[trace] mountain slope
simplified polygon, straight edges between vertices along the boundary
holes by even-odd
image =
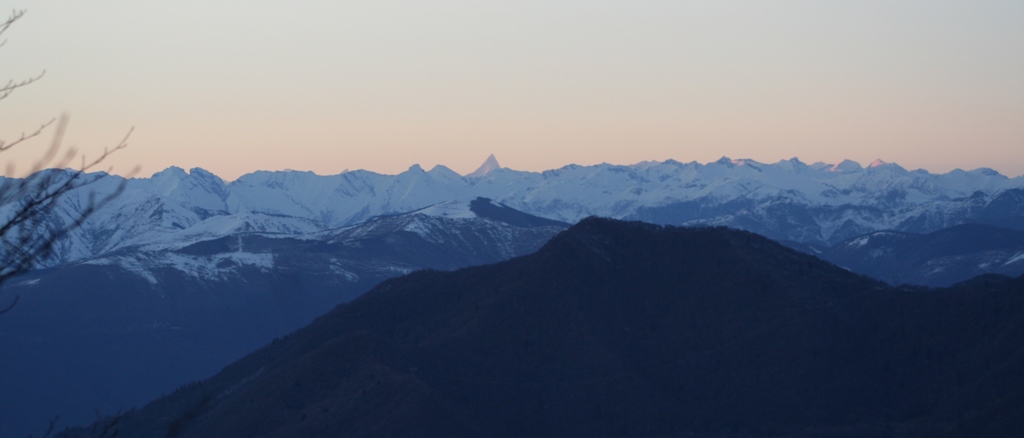
[[[683,229],[589,218],[554,238],[538,253],[497,264],[448,273],[421,272],[389,281],[295,333],[244,358],[207,381],[190,385],[123,418],[119,436],[686,436],[1003,436],[1024,430],[1020,380],[1014,377],[1024,362],[1017,340],[1024,334],[1024,279],[985,280],[927,294],[891,288],[749,233],[725,229]]]
[[[210,375],[232,361],[277,337],[299,328],[340,303],[348,301],[386,279],[424,268],[445,270],[499,261],[535,251],[568,224],[532,217],[480,198],[471,202],[447,202],[410,213],[375,218],[358,225],[294,237],[286,234],[243,232],[173,245],[121,249],[100,257],[29,273],[4,285],[3,296],[22,296],[17,308],[0,318],[0,351],[14,360],[0,361],[0,423],[0,436],[23,436],[44,431],[48,421],[59,413],[63,424],[80,424],[95,419],[95,411],[110,413],[136,406],[191,380]],[[504,219],[492,211],[503,211],[510,219]]]
[[[890,282],[934,286],[948,286],[984,274],[999,274],[1013,277],[1024,274],[1024,232],[987,225],[967,224],[952,227],[927,234],[920,234],[880,231],[846,241],[821,251],[818,255],[824,259],[857,272]]]

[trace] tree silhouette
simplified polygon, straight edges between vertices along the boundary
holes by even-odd
[[[58,240],[79,226],[98,209],[118,196],[124,189],[124,180],[115,190],[105,193],[89,192],[83,205],[67,217],[56,227],[42,226],[43,221],[54,212],[62,198],[70,192],[81,189],[100,180],[107,174],[88,174],[112,154],[126,147],[132,129],[114,147],[106,147],[96,158],[88,159],[74,147],[63,147],[63,139],[69,119],[65,113],[42,124],[34,130],[22,132],[15,140],[10,141],[0,138],[0,154],[16,147],[24,147],[48,133],[52,136],[49,144],[37,158],[23,178],[11,177],[15,170],[13,163],[7,163],[5,177],[0,177],[0,285],[11,278],[32,269],[38,261],[51,255]],[[4,101],[21,88],[34,83],[43,77],[44,71],[37,75],[23,80],[10,79],[0,89],[0,101]],[[25,10],[14,10],[0,25],[0,49],[7,41],[2,37],[10,27],[24,16]],[[0,302],[0,315],[13,309],[20,297],[16,296]],[[81,163],[74,167],[76,160]]]

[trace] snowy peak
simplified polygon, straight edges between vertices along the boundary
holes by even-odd
[[[502,168],[493,154],[490,154],[488,158],[484,162],[477,170],[465,176],[468,178],[474,178],[486,176],[486,175],[495,170]]]
[[[863,167],[858,163],[851,160],[847,159],[827,169],[831,172],[855,172],[863,170]]]
[[[440,181],[445,181],[452,182],[460,180],[463,178],[462,176],[445,166],[441,165],[437,165],[427,172],[433,179]]]
[[[369,241],[384,239],[392,246],[416,245],[408,241],[400,242],[414,234],[420,241],[435,245],[464,247],[466,255],[480,249],[494,254],[486,260],[500,260],[523,254],[528,248],[530,253],[556,233],[567,228],[567,224],[530,215],[499,204],[495,205],[487,198],[478,198],[472,201],[455,200],[436,203],[424,208],[400,214],[377,216],[364,222],[320,235],[314,239],[326,238],[329,243],[360,246],[375,245]]]

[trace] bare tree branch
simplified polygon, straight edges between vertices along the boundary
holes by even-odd
[[[51,437],[56,428],[58,422],[60,417],[56,416],[50,420],[48,428],[41,438],[47,438]]]
[[[49,146],[32,166],[25,178],[2,178],[0,185],[0,283],[33,268],[40,261],[52,256],[55,246],[60,239],[79,227],[92,215],[123,192],[127,180],[122,180],[114,190],[98,196],[95,192],[89,193],[87,202],[68,217],[58,219],[52,215],[62,198],[72,192],[99,181],[103,176],[86,174],[113,154],[127,146],[127,141],[134,129],[130,129],[123,139],[112,147],[105,148],[101,154],[89,161],[73,147],[63,148],[63,139],[68,123],[68,116],[64,114],[11,141],[0,140],[0,153],[40,136],[44,131],[53,126],[53,136]],[[37,81],[45,75],[44,71],[37,76],[18,81],[12,79],[0,86],[0,102],[15,91]],[[4,21],[0,21],[0,37],[25,14],[24,10],[14,10]],[[20,299],[16,295],[9,305],[0,306],[0,315],[10,311]],[[80,156],[81,164],[76,170],[64,169]],[[14,164],[8,164],[7,175],[14,174]]]
[[[10,26],[24,15],[25,11],[23,10],[13,10],[11,14],[4,22],[0,23],[0,35],[3,35],[7,31]]]
[[[133,128],[114,146],[105,148],[95,159],[88,160],[73,147],[63,148],[63,141],[69,119],[65,113],[58,118],[49,120],[30,132],[24,132],[16,139],[10,142],[0,139],[0,153],[40,136],[53,125],[52,141],[24,178],[0,177],[0,287],[7,280],[34,268],[40,261],[52,257],[56,244],[70,232],[80,227],[98,210],[119,196],[126,187],[127,179],[122,179],[114,189],[100,193],[93,191],[85,194],[87,201],[68,215],[54,215],[64,198],[71,193],[102,180],[106,175],[86,173],[100,164],[111,155],[127,147]],[[38,75],[20,81],[10,80],[0,87],[0,102],[17,90],[38,81],[45,74],[45,70]],[[125,414],[119,412],[101,430],[93,429],[93,437],[115,437],[118,433],[116,427]],[[25,14],[23,10],[14,10],[5,21],[0,22],[0,37]],[[20,296],[16,295],[7,305],[0,304],[0,315],[6,314],[18,304]],[[51,419],[43,438],[49,438],[54,433],[59,417]],[[77,158],[81,158],[81,165],[76,169],[65,168]],[[6,175],[14,175],[14,164],[8,164]],[[7,42],[2,39],[0,48]]]
[[[18,89],[33,83],[37,81],[42,78],[45,74],[45,70],[36,76],[26,79],[19,81],[9,80],[4,86],[0,87],[0,100],[7,98],[14,90]]]
[[[0,139],[0,152],[8,150],[19,144],[29,140],[38,136],[57,119],[51,119],[43,124],[35,131],[29,134],[23,132],[20,137],[20,138],[9,143],[4,140]],[[9,168],[7,174],[13,173],[13,169]]]
[[[61,117],[55,129],[54,138],[45,154],[33,167],[33,173],[22,179],[7,179],[0,186],[0,206],[14,202],[17,206],[7,219],[0,221],[0,249],[5,259],[0,264],[0,283],[32,268],[33,264],[51,254],[55,243],[69,232],[79,227],[97,210],[119,196],[123,191],[127,180],[122,180],[116,189],[99,197],[90,192],[87,204],[72,217],[70,223],[61,224],[57,229],[48,229],[37,222],[54,209],[62,197],[68,193],[99,181],[103,176],[90,178],[86,172],[102,162],[114,153],[127,147],[131,129],[122,140],[113,147],[105,148],[102,154],[90,161],[83,160],[82,166],[76,170],[42,170],[51,164],[59,151],[68,120],[66,115]]]
[[[20,81],[16,81],[12,79],[8,81],[6,85],[0,87],[0,100],[7,98],[13,91],[33,83],[42,78],[45,73],[45,69],[37,76],[26,79]],[[25,10],[13,10],[6,20],[0,23],[0,35],[3,35],[10,27],[14,23],[25,15]],[[6,39],[0,41],[0,47],[3,47],[6,43]]]

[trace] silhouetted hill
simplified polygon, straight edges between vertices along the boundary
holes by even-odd
[[[749,233],[721,228],[685,229],[591,218],[556,236],[538,253],[496,264],[450,272],[422,271],[388,281],[353,302],[341,306],[305,328],[245,357],[209,380],[187,386],[124,418],[118,426],[121,437],[232,436],[809,436],[1014,436],[1024,430],[1024,385],[1018,375],[1023,363],[1024,278],[985,278],[944,290],[895,289]]]

